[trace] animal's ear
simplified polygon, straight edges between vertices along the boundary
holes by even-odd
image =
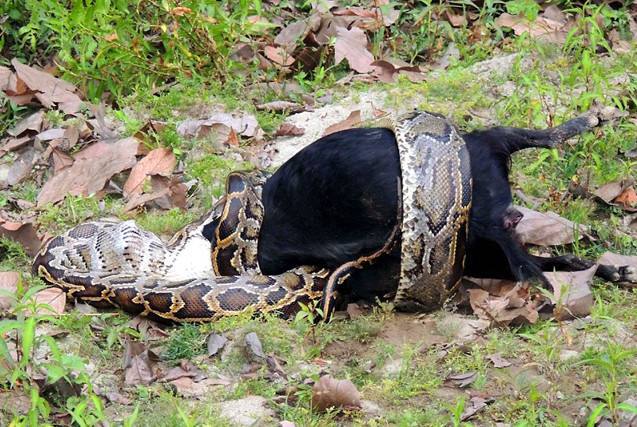
[[[540,130],[536,130],[512,128],[498,128],[504,135],[506,145],[510,154],[523,149],[532,148],[552,148],[562,143],[572,137],[583,133],[599,125],[600,121],[597,115],[591,111],[576,118],[570,120],[556,127]]]

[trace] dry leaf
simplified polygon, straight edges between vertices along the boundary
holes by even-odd
[[[225,336],[214,333],[210,333],[206,339],[207,345],[208,357],[212,357],[219,353],[220,350],[227,344],[228,340]]]
[[[192,11],[190,8],[182,6],[177,6],[179,7],[175,7],[170,10],[170,13],[175,16],[184,16],[184,15],[192,13]]]
[[[167,187],[160,190],[149,193],[137,193],[132,195],[129,200],[124,207],[124,211],[128,213],[132,211],[138,207],[142,206],[150,202],[170,194],[170,188]]]
[[[395,77],[397,73],[397,68],[393,64],[388,61],[384,60],[378,60],[371,63],[371,65],[373,68],[373,73],[378,79],[380,81],[384,83],[391,83],[395,82]]]
[[[516,232],[522,243],[544,246],[559,245],[572,243],[576,240],[575,231],[577,227],[574,223],[552,212],[546,213],[542,213],[520,206],[514,207],[519,210],[523,215],[522,219],[518,224],[516,228]],[[578,240],[586,235],[586,227],[579,225]]]
[[[465,388],[472,384],[476,380],[478,376],[477,372],[467,372],[469,373],[455,374],[451,375],[447,377],[447,380],[451,382],[455,385],[460,388]]]
[[[621,180],[615,181],[605,184],[597,189],[593,194],[604,202],[610,204],[613,200],[619,196],[634,183],[634,179],[625,179]]]
[[[5,143],[0,147],[0,156],[2,156],[6,153],[11,151],[16,150],[22,147],[32,139],[27,136],[16,138],[9,138],[5,139]]]
[[[159,148],[151,151],[133,167],[129,176],[123,188],[124,196],[129,197],[142,193],[143,189],[143,185],[147,177],[154,175],[169,176],[174,170],[176,163],[176,159],[171,149],[165,148]]]
[[[532,23],[523,17],[511,15],[507,13],[502,13],[495,21],[496,28],[507,27],[513,29],[514,33],[518,35],[528,32],[531,37],[559,44],[563,44],[566,40],[571,25],[565,20],[553,20],[550,16],[556,17],[549,12],[549,15],[538,16]]]
[[[620,205],[625,209],[631,209],[637,207],[637,194],[632,186],[623,191],[621,194],[614,199],[614,202]]]
[[[99,142],[90,146],[76,154],[75,161],[72,166],[65,169],[55,175],[44,184],[38,196],[37,205],[42,206],[48,203],[52,203],[62,200],[67,194],[87,196],[94,194],[103,189],[109,179],[116,174],[134,166],[136,162],[136,157],[139,141],[135,138],[131,137],[113,143]]]
[[[278,137],[281,136],[299,136],[304,135],[305,129],[296,126],[288,123],[283,123],[277,130],[274,135]]]
[[[62,289],[55,287],[49,287],[35,294],[35,299],[38,305],[47,305],[36,309],[36,314],[47,315],[59,315],[64,313],[66,302],[66,294]]]
[[[256,106],[257,110],[265,111],[278,112],[283,112],[296,113],[306,111],[305,107],[299,103],[287,101],[274,101],[262,104],[259,104]]]
[[[0,66],[0,91],[4,91],[8,89],[10,84],[11,77],[13,73],[12,72],[8,67]]]
[[[159,381],[165,382],[169,382],[181,378],[192,378],[196,382],[202,381],[208,377],[202,370],[198,368],[191,362],[184,359],[180,361],[179,366],[174,367],[170,369],[166,373]]]
[[[7,131],[8,134],[12,136],[18,136],[27,131],[28,130],[39,132],[42,126],[43,121],[44,117],[44,112],[45,111],[41,110],[37,112],[30,115],[23,119],[19,122],[12,128]]]
[[[267,358],[263,350],[262,345],[256,333],[252,332],[246,335],[245,338],[246,348],[248,352],[249,357],[255,361],[261,362]]]
[[[30,222],[17,222],[6,220],[0,214],[0,236],[8,238],[22,244],[27,254],[32,257],[36,255],[41,244],[41,241],[37,234],[35,226]]]
[[[455,14],[449,10],[447,10],[445,14],[450,24],[454,27],[463,27],[467,25],[467,20],[464,14]]]
[[[348,303],[346,310],[348,317],[352,320],[353,320],[363,315],[363,311],[359,305],[355,303],[350,303],[349,305]]]
[[[35,142],[41,142],[50,141],[55,139],[59,139],[63,138],[65,133],[65,129],[61,128],[52,128],[44,131],[35,136]]]
[[[472,417],[477,413],[483,409],[489,404],[493,403],[496,400],[492,398],[486,399],[476,396],[471,398],[469,402],[467,403],[463,412],[461,415],[461,420],[466,421]]]
[[[375,61],[372,54],[367,48],[367,37],[364,31],[360,28],[354,27],[349,30],[341,27],[337,29],[336,43],[334,47],[335,51],[335,65],[340,63],[344,58],[348,61],[350,68],[360,73],[367,73],[374,70],[371,64]]]
[[[0,272],[0,290],[5,291],[14,295],[17,290],[20,279],[20,274],[17,272]],[[7,295],[0,293],[0,312],[8,310],[13,306],[14,299]]]
[[[13,186],[21,182],[28,177],[33,171],[33,165],[37,162],[39,153],[32,147],[26,147],[18,152],[17,155],[18,156],[10,167],[6,179],[6,186]]]
[[[486,357],[492,362],[494,367],[497,368],[503,368],[511,366],[511,362],[510,362],[504,358],[498,353],[490,355]]]
[[[253,115],[245,113],[234,115],[227,113],[215,113],[210,118],[202,120],[186,120],[180,123],[177,127],[177,131],[181,136],[190,137],[195,137],[200,138],[209,134],[212,130],[216,130],[221,126],[227,128],[231,128],[240,135],[248,138],[260,136],[262,132],[256,119]]]
[[[507,295],[499,297],[489,295],[489,293],[481,289],[468,289],[470,304],[475,314],[481,319],[487,320],[498,325],[520,324],[529,323],[533,324],[538,320],[539,316],[535,307],[528,299],[528,292],[523,288],[518,286]]]
[[[133,386],[136,385],[148,385],[155,381],[157,377],[154,371],[154,367],[155,363],[158,359],[156,355],[148,349],[144,343],[127,340],[125,344],[124,363],[125,384]]]
[[[546,272],[544,274],[553,287],[553,295],[552,302],[557,305],[553,311],[557,319],[564,320],[576,317],[583,317],[589,315],[594,301],[590,287],[590,285],[597,269],[597,264],[588,269],[580,271],[566,272],[562,271],[556,272]],[[568,295],[562,296],[562,289],[566,289]]]
[[[323,134],[324,136],[340,131],[352,128],[362,123],[360,110],[356,110],[351,112],[347,118],[342,121],[328,127]]]
[[[28,88],[35,92],[35,96],[45,107],[50,108],[57,104],[59,109],[68,114],[74,114],[78,112],[82,101],[75,93],[76,87],[70,83],[55,77],[45,72],[37,70],[21,63],[15,57],[11,62],[16,71],[16,75],[25,83]]]
[[[293,56],[286,52],[283,48],[274,46],[266,46],[264,49],[264,53],[266,57],[275,63],[282,66],[290,66],[294,63],[295,59]]]
[[[128,326],[140,332],[143,338],[148,341],[164,339],[170,335],[167,332],[163,330],[164,325],[149,319],[144,316],[137,315],[132,319],[128,322]]]
[[[235,133],[234,129],[230,128],[230,133],[229,131],[228,137],[224,144],[226,144],[230,146],[238,146],[239,144],[239,139],[236,132]]]
[[[54,148],[51,153],[54,174],[58,173],[64,169],[71,166],[74,162],[74,159],[69,155],[56,148]]]
[[[230,380],[222,378],[210,378],[197,382],[193,378],[187,377],[183,377],[169,382],[173,386],[179,395],[186,398],[198,398],[208,396],[210,395],[213,387],[222,385],[223,387],[231,384]]]
[[[281,30],[274,40],[275,44],[283,47],[286,51],[291,53],[294,49],[298,41],[302,41],[309,33],[310,31],[318,29],[318,25],[320,24],[320,17],[318,14],[314,14],[307,19],[294,22],[290,24]]]
[[[348,380],[337,380],[328,375],[324,375],[314,385],[312,391],[312,405],[315,410],[324,411],[329,408],[346,409],[360,408],[361,404],[360,394],[352,382]]]

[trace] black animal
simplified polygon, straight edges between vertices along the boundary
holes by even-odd
[[[280,167],[267,181],[263,189],[264,217],[259,237],[258,260],[263,274],[278,274],[303,264],[332,268],[379,250],[393,232],[399,220],[401,174],[398,150],[393,132],[383,128],[359,128],[338,132],[322,138],[302,150]],[[560,126],[544,130],[533,130],[499,127],[463,134],[469,151],[473,184],[464,273],[469,276],[505,278],[515,280],[538,279],[546,284],[543,272],[554,269],[577,270],[586,268],[593,264],[570,255],[548,258],[530,255],[515,237],[515,227],[522,217],[520,212],[511,207],[512,197],[508,179],[511,155],[524,148],[549,148],[598,124],[596,116],[588,114],[569,121]],[[397,286],[400,268],[400,235],[392,251],[378,259],[375,264],[355,272],[338,291],[354,299],[372,299],[390,296]]]

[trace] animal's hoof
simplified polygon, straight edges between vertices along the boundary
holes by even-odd
[[[618,268],[618,275],[619,277],[618,281],[622,282],[633,283],[637,283],[637,268],[630,266],[623,266]]]

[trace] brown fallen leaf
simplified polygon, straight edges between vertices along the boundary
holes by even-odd
[[[495,402],[495,399],[491,398],[486,399],[476,396],[471,398],[469,402],[465,405],[465,409],[461,415],[461,420],[466,421],[473,417],[476,414],[483,409],[489,404]]]
[[[141,206],[158,199],[162,197],[170,195],[170,188],[166,187],[159,190],[148,193],[141,193],[132,195],[129,200],[124,207],[124,212],[130,212]]]
[[[372,54],[367,48],[368,39],[364,31],[358,27],[354,27],[349,30],[340,26],[337,30],[336,40],[334,48],[335,52],[335,65],[339,64],[344,58],[348,61],[350,68],[360,73],[368,73],[374,70],[371,64],[375,61]]]
[[[478,376],[477,372],[466,372],[468,373],[455,374],[449,375],[446,379],[455,385],[460,388],[465,388],[472,384],[476,380]]]
[[[19,136],[27,131],[33,131],[38,132],[41,130],[44,117],[44,112],[45,111],[41,110],[28,116],[20,121],[12,128],[7,131],[8,134],[15,137]]]
[[[565,21],[558,21],[546,16],[539,16],[532,22],[523,17],[511,15],[507,13],[502,13],[495,21],[496,28],[507,27],[513,29],[514,33],[518,35],[528,32],[531,37],[542,40],[558,44],[563,44],[572,26],[571,22]]]
[[[360,110],[356,110],[351,112],[347,118],[342,121],[328,127],[323,134],[324,136],[343,130],[349,129],[354,127],[362,123]]]
[[[40,291],[35,294],[35,299],[38,305],[36,310],[36,314],[45,315],[59,315],[64,313],[66,302],[66,294],[62,289],[55,287],[49,287]]]
[[[71,156],[60,150],[56,148],[54,148],[51,153],[51,156],[53,164],[53,170],[55,175],[64,169],[71,166],[74,162],[74,160]]]
[[[611,182],[603,185],[593,192],[593,194],[605,203],[610,204],[619,196],[626,190],[632,186],[635,180],[629,178]]]
[[[613,201],[618,204],[623,208],[627,210],[633,211],[637,206],[637,194],[632,186],[627,188],[619,195]]]
[[[129,198],[143,192],[143,185],[147,177],[154,175],[169,176],[173,171],[176,165],[176,158],[172,151],[168,148],[158,148],[151,151],[133,167],[127,180],[124,185],[123,190],[124,196]]]
[[[445,13],[447,19],[452,26],[457,28],[458,27],[463,27],[467,25],[467,19],[465,15],[463,14],[454,14],[452,11],[448,10]]]
[[[262,362],[266,360],[266,356],[263,350],[261,342],[256,333],[253,332],[246,334],[245,338],[246,348],[248,352],[248,356],[255,362]]]
[[[347,305],[346,311],[349,318],[349,319],[353,320],[363,315],[363,311],[359,305],[355,303],[351,303]]]
[[[51,128],[41,132],[35,136],[35,142],[44,142],[63,138],[65,133],[65,129],[61,128]]]
[[[274,43],[279,46],[282,46],[287,52],[291,53],[296,46],[297,42],[305,38],[311,30],[311,25],[309,20],[301,20],[292,23],[283,28],[275,38]],[[320,24],[320,17],[315,15],[319,20]]]
[[[469,297],[469,301],[475,315],[482,319],[487,320],[498,325],[504,326],[512,324],[516,325],[537,322],[539,315],[533,302],[528,300],[528,290],[520,286],[516,286],[510,293],[504,296],[491,296],[488,292],[481,289],[468,289]]]
[[[37,199],[37,205],[40,207],[48,203],[53,203],[61,200],[67,195],[78,195],[87,196],[94,194],[103,189],[109,179],[116,174],[132,167],[136,164],[136,157],[139,141],[133,137],[129,137],[113,143],[99,142],[92,145],[77,153],[73,165],[63,170],[49,179],[42,188]]]
[[[504,368],[510,366],[511,366],[511,362],[510,362],[504,358],[498,353],[490,355],[486,356],[492,363],[495,368]]]
[[[556,305],[554,309],[554,314],[558,320],[564,320],[579,317],[584,317],[590,314],[593,303],[594,302],[590,285],[597,269],[597,264],[588,269],[580,271],[566,272],[562,271],[554,272],[546,272],[545,276],[551,284],[553,288],[553,293],[552,302]],[[563,290],[566,290],[567,294],[562,296]]]
[[[144,316],[137,315],[132,319],[128,322],[128,326],[140,332],[144,340],[150,341],[164,339],[170,335],[163,329],[166,326],[159,323],[149,319]]]
[[[148,385],[154,382],[157,378],[155,371],[155,363],[159,358],[143,344],[144,343],[128,340],[125,343],[124,363],[123,361],[125,384],[133,386],[138,385]]]
[[[321,411],[325,411],[330,408],[343,409],[355,409],[361,407],[361,402],[360,395],[354,384],[348,380],[337,380],[328,375],[324,375],[315,383],[312,389],[312,407],[316,410]]]
[[[288,67],[295,63],[295,58],[283,49],[284,48],[273,46],[266,46],[264,49],[264,53],[266,57],[275,63],[281,66]]]
[[[279,100],[281,101],[274,101],[262,104],[256,105],[257,110],[265,111],[278,112],[285,112],[296,113],[305,111],[305,107],[300,104],[295,102],[285,101]]]
[[[304,135],[305,129],[296,126],[288,123],[283,123],[277,130],[274,135],[278,137],[281,136],[299,136]]]
[[[4,91],[8,89],[9,87],[12,72],[8,67],[0,66],[0,91]]]
[[[218,354],[220,350],[224,348],[228,341],[228,340],[225,336],[214,333],[210,333],[206,339],[207,345],[208,357],[212,357]]]
[[[168,370],[163,377],[160,378],[159,381],[164,382],[169,382],[181,378],[186,378],[184,377],[192,378],[194,382],[199,382],[207,378],[207,375],[200,369],[188,360],[184,359],[180,361],[179,366],[174,367]]]
[[[20,274],[17,272],[0,272],[0,289],[4,292],[0,293],[0,313],[9,310],[13,306],[14,300],[11,296],[11,294],[15,294],[18,289],[18,287],[20,280]]]
[[[27,136],[16,138],[5,138],[4,142],[0,148],[0,157],[7,153],[21,148],[29,142],[31,141],[31,138]]]
[[[32,222],[28,221],[21,221],[17,222],[4,218],[3,214],[0,210],[0,236],[8,238],[22,244],[27,254],[32,257],[36,255],[41,244],[41,241]]]
[[[560,245],[572,243],[577,239],[578,240],[587,235],[587,228],[581,225],[578,227],[572,222],[552,212],[542,213],[520,206],[515,206],[523,215],[522,220],[517,224],[516,229],[517,234],[523,243],[543,246]],[[579,230],[578,236],[575,235],[575,230]]]
[[[29,89],[33,91],[36,98],[47,108],[52,108],[56,103],[58,108],[68,114],[74,114],[78,112],[82,101],[79,96],[75,94],[77,88],[70,83],[55,77],[43,71],[38,70],[21,63],[15,57],[11,62],[16,72],[16,76],[24,82]]]
[[[6,180],[1,184],[11,187],[21,182],[31,175],[33,171],[33,167],[39,158],[39,154],[37,150],[30,146],[28,146],[16,152],[17,157],[9,168]]]
[[[188,119],[182,122],[177,126],[177,131],[180,136],[201,138],[211,133],[211,131],[218,131],[222,127],[231,128],[241,136],[249,138],[256,137],[258,138],[263,134],[256,119],[253,115],[245,113],[235,115],[227,113],[215,113],[207,119],[199,120]],[[226,130],[226,138],[227,140],[227,134],[230,130]]]
[[[202,398],[211,394],[211,392],[215,386],[226,386],[233,383],[228,379],[222,378],[209,378],[198,382],[189,377],[182,377],[169,382],[170,385],[174,387],[178,395],[187,398]]]
[[[620,33],[616,29],[612,29],[608,34],[608,40],[611,42],[613,51],[620,54],[627,53],[631,51],[631,42],[627,40],[622,39]]]

